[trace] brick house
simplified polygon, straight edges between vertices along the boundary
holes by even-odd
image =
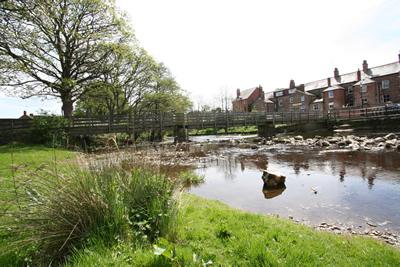
[[[292,106],[301,106],[300,111],[303,111],[320,109],[322,104],[323,111],[326,113],[333,109],[339,109],[345,107],[353,107],[358,108],[380,106],[389,103],[400,103],[400,53],[396,62],[370,68],[366,60],[363,61],[361,69],[350,73],[340,74],[338,68],[334,69],[333,76],[325,79],[318,80],[295,86],[292,80],[288,89],[277,89],[274,93],[274,101],[277,106],[277,111],[284,111],[297,110]],[[304,95],[304,104],[298,104],[303,102],[298,100]]]
[[[236,100],[235,98],[232,102],[232,107],[234,112],[251,112],[254,108],[256,103],[258,102],[257,107],[261,108],[265,105],[262,103],[265,99],[265,94],[264,94],[262,86],[252,88],[241,91],[240,89],[237,89]]]
[[[266,100],[264,96],[264,99],[259,98],[254,102],[252,111],[259,112],[274,112],[275,110],[275,103],[271,100],[267,98]]]
[[[304,91],[304,85],[296,86],[294,80],[290,80],[289,88],[276,89],[273,94],[273,98],[276,105],[275,111],[280,112],[308,112],[310,109],[310,104],[315,100],[316,96],[310,93]]]

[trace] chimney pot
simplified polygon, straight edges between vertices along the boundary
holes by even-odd
[[[360,81],[361,79],[361,73],[359,68],[357,71],[357,81]]]
[[[334,77],[337,78],[340,76],[339,73],[339,72],[338,68],[335,68],[334,71]]]
[[[295,83],[293,79],[289,81],[291,82],[290,83],[289,87],[290,89],[294,89],[295,87]]]
[[[362,65],[363,67],[363,72],[365,72],[365,74],[368,70],[368,65],[367,60],[364,60]]]
[[[331,78],[329,77],[328,79],[327,77],[328,87],[331,87]]]

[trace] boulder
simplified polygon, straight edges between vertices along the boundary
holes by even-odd
[[[271,173],[266,170],[264,170],[263,173],[262,178],[264,182],[264,187],[267,188],[280,188],[284,185],[286,177],[281,175],[276,175],[278,174]]]
[[[396,134],[392,133],[390,133],[385,136],[384,137],[385,140],[389,140],[396,139],[398,138]]]
[[[299,135],[298,135],[293,138],[297,141],[303,141],[304,140],[303,136]]]
[[[321,142],[320,140],[321,146],[326,147],[330,146],[330,143],[328,141],[324,140],[322,140]]]
[[[381,137],[378,137],[374,139],[375,143],[380,143],[385,141],[385,139]]]

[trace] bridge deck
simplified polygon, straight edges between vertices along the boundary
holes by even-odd
[[[327,120],[339,121],[344,120],[365,120],[385,118],[396,118],[400,117],[400,110],[389,110],[383,107],[376,108],[352,109],[351,108],[338,110],[325,114],[318,112],[276,112],[272,113],[260,112],[243,113],[229,112],[216,113],[208,112],[192,112],[184,114],[180,113],[163,113],[159,114],[151,113],[120,115],[112,117],[107,116],[97,117],[73,117],[67,129],[71,135],[86,135],[109,133],[117,133],[124,132],[128,133],[139,132],[147,130],[173,130],[178,128],[197,129],[213,128],[218,129],[239,126],[259,126],[267,124],[279,124],[306,123],[310,121]],[[0,119],[0,132],[28,130],[33,127],[33,120]]]

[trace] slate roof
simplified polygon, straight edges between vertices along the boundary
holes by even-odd
[[[344,90],[344,88],[338,85],[334,85],[334,86],[329,87],[326,89],[322,91],[325,92],[337,90]]]
[[[241,90],[240,93],[240,98],[238,99],[246,99],[250,97],[250,95],[259,87],[255,87],[253,88],[248,89],[244,90]]]
[[[370,68],[365,74],[362,70],[361,72],[361,78],[371,78],[388,75],[400,72],[400,62],[396,62]],[[357,82],[357,71],[353,72],[340,75],[338,78],[330,77],[331,81],[331,86],[349,83]],[[328,86],[328,80],[326,79],[319,80],[303,84],[305,87],[305,91],[327,88]]]
[[[354,85],[368,84],[375,83],[375,81],[368,77],[365,77],[361,79],[362,80],[358,82]]]
[[[323,100],[321,97],[320,99],[316,99],[312,102],[315,103],[322,103],[323,101]]]

